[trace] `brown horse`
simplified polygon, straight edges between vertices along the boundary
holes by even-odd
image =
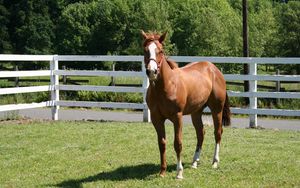
[[[183,168],[180,155],[182,150],[182,137],[183,115],[191,114],[192,120],[197,136],[197,144],[192,164],[192,168],[197,168],[197,162],[199,161],[204,135],[204,131],[202,119],[202,114],[203,110],[207,105],[210,109],[212,114],[214,124],[215,144],[216,142],[213,160],[213,167],[217,168],[219,161],[219,153],[221,137],[223,131],[222,124],[226,125],[230,125],[230,114],[229,103],[226,91],[226,83],[222,74],[215,65],[209,62],[195,62],[181,68],[174,62],[167,59],[163,51],[163,42],[166,36],[166,32],[161,36],[155,33],[145,33],[143,30],[141,33],[144,39],[143,48],[144,46],[144,59],[147,75],[150,81],[150,85],[148,89],[146,99],[151,115],[151,119],[157,133],[160,153],[161,165],[160,176],[164,176],[167,168],[166,159],[166,138],[164,122],[168,118],[174,125],[175,134],[174,139],[174,146],[177,156],[177,179],[183,178]]]

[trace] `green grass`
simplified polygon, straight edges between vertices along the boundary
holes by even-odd
[[[202,156],[198,170],[190,167],[196,141],[194,130],[192,126],[188,125],[184,126],[183,145],[184,180],[175,180],[176,172],[176,160],[173,145],[173,126],[166,125],[168,139],[167,152],[168,171],[166,177],[161,179],[158,175],[159,169],[159,155],[155,132],[152,125],[144,123],[98,122],[66,122],[62,121],[54,122],[29,122],[12,121],[8,122],[0,122],[0,187],[295,187],[300,186],[300,163],[299,159],[300,153],[300,132],[265,130],[241,129],[225,128],[220,153],[221,162],[219,169],[211,169],[211,163],[214,145],[212,127],[206,127],[206,138],[204,143]]]

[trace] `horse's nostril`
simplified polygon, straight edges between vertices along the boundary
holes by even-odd
[[[155,69],[154,73],[157,74],[157,69]]]

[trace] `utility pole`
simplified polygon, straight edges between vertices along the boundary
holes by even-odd
[[[249,53],[248,36],[248,27],[247,18],[248,16],[247,0],[244,0],[242,1],[243,5],[242,13],[243,17],[243,56],[245,57],[249,57]],[[245,63],[243,68],[243,72],[245,75],[249,74],[249,68],[248,64]],[[244,91],[247,92],[249,91],[249,81],[244,81]],[[248,98],[244,98],[246,99],[246,104],[249,104],[249,102]]]

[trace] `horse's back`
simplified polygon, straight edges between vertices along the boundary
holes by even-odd
[[[203,62],[194,62],[187,65],[181,68],[182,79],[186,88],[187,94],[187,103],[190,103],[190,105],[187,105],[193,108],[186,110],[186,114],[191,113],[189,112],[195,111],[193,109],[203,105],[209,100],[209,98],[213,96],[214,99],[221,98],[225,97],[226,93],[226,83],[222,73],[219,70],[213,63],[207,61]]]
[[[195,70],[196,70],[201,73],[205,74],[212,70],[213,69],[217,67],[212,63],[208,61],[204,61],[202,62],[193,62],[186,65],[182,67],[181,66],[181,70],[185,72],[189,72]]]
[[[219,69],[212,63],[208,61],[204,61],[202,62],[195,62],[188,64],[185,66],[181,68],[181,69],[185,75],[189,77],[188,75],[195,76],[198,78],[196,79],[202,80],[204,79],[209,81],[210,80],[213,82],[221,82],[218,84],[225,84],[225,80],[223,75]]]
[[[192,84],[201,85],[202,85],[206,82],[213,82],[213,80],[215,76],[219,72],[216,66],[210,62],[206,61],[202,62],[195,62],[188,64],[185,66],[181,68],[180,68],[182,72],[182,77],[186,78],[186,82],[197,82]]]

